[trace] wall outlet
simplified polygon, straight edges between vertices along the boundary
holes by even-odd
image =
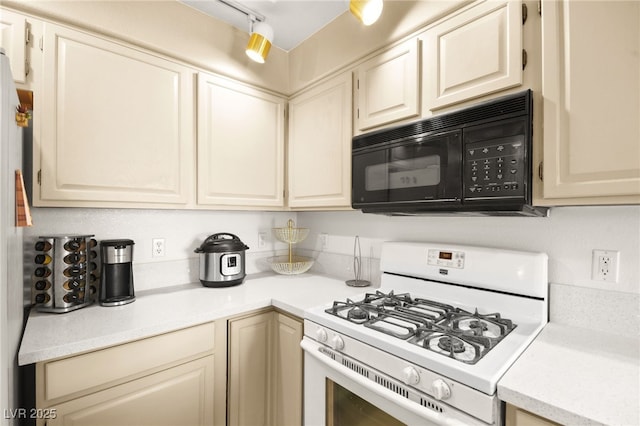
[[[165,239],[161,238],[154,238],[152,241],[152,257],[164,257],[165,255]]]
[[[592,256],[592,280],[599,281],[616,283],[618,282],[619,262],[619,252],[611,250],[598,250],[594,249]]]
[[[328,238],[328,234],[326,233],[322,233],[320,234],[319,235],[320,243],[320,247],[323,251],[327,249]]]
[[[265,231],[260,231],[258,234],[258,248],[265,248],[267,244],[267,232]]]

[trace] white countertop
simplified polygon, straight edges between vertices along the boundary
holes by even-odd
[[[63,314],[32,312],[29,317],[18,355],[19,366],[98,349],[164,333],[264,307],[273,306],[302,318],[305,309],[365,292],[372,287],[362,288],[349,287],[341,280],[307,273],[302,275],[294,276],[264,274],[253,276],[249,275],[241,285],[223,288],[206,288],[198,283],[138,292],[133,303],[117,307],[103,307],[96,303],[87,307]]]
[[[498,395],[500,399],[538,415],[565,425],[605,424],[610,425],[640,425],[640,339],[549,323],[525,352],[507,372],[498,384]]]
[[[198,283],[138,292],[136,302],[119,307],[103,307],[97,304],[64,314],[31,312],[28,320],[18,356],[19,365],[24,365],[116,345],[269,306],[273,306],[302,318],[305,309],[358,295],[373,288],[349,288],[342,280],[308,273],[299,276],[261,275],[248,276],[242,285],[224,288],[205,288]],[[551,420],[568,425],[587,424],[640,425],[640,338],[625,339],[621,336],[550,323],[498,383],[498,396],[502,400]]]

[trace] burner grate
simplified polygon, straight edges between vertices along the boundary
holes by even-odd
[[[510,320],[503,318],[499,313],[483,314],[476,309],[471,312],[446,304],[422,298],[412,298],[409,293],[396,294],[392,291],[385,293],[378,290],[374,293],[367,293],[361,301],[355,301],[348,299],[344,302],[336,301],[325,312],[356,324],[362,325],[373,330],[402,339],[426,349],[468,364],[475,364],[517,326]]]

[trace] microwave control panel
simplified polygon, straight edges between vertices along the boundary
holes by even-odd
[[[465,198],[510,197],[526,197],[526,188],[524,182],[526,167],[525,145],[524,138],[518,136],[505,138],[501,140],[484,141],[466,144],[464,148],[463,175]]]

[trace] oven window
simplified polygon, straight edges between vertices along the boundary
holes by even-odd
[[[426,187],[438,185],[440,182],[441,171],[439,155],[432,155],[415,158],[402,159],[380,164],[372,165],[365,168],[365,187],[366,191],[373,191],[419,187]]]
[[[346,389],[337,384],[329,379],[326,379],[326,411],[327,426],[400,426],[405,424]]]

